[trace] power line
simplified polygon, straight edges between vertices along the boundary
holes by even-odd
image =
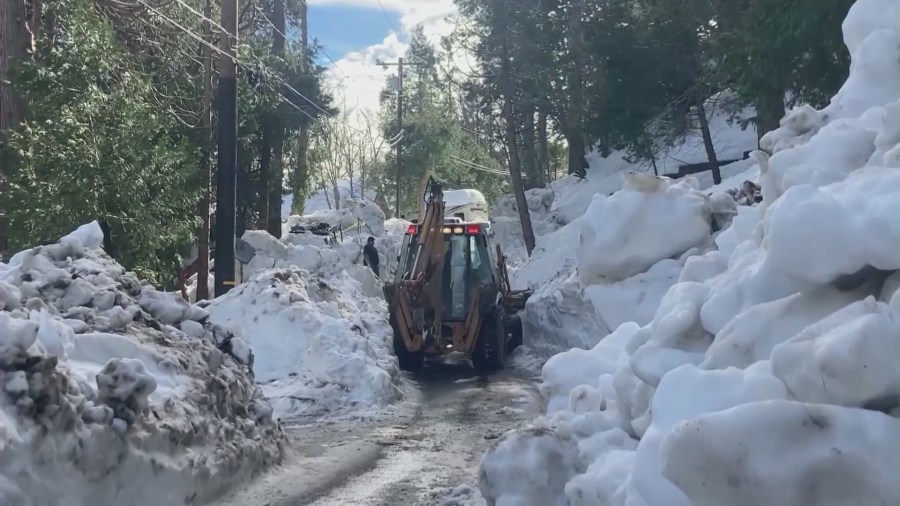
[[[139,3],[174,26],[212,50],[221,55],[231,59],[245,68],[250,69],[250,65],[241,60],[235,56],[229,55],[214,45],[210,44],[201,37],[171,18],[149,5],[143,0],[137,0]],[[270,69],[266,69],[271,76],[293,93],[307,102],[322,113],[327,115],[330,114],[320,106],[288,84],[286,81]],[[197,14],[205,21],[214,22],[201,13]],[[258,67],[260,62],[255,62]]]
[[[479,169],[490,172],[503,175],[507,175],[507,173],[495,168],[487,167],[461,158],[451,153],[448,155],[453,159],[458,162],[469,166],[472,168]]]
[[[378,3],[385,18],[389,25],[393,25],[394,23],[392,22],[388,16],[385,8],[382,2],[382,0],[378,0]],[[399,36],[402,32],[402,29],[399,29],[399,27],[395,25],[394,26],[394,28],[398,28],[397,32]],[[300,1],[304,1],[306,0],[302,0]]]

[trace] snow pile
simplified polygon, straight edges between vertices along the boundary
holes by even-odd
[[[345,237],[343,242],[327,244],[323,242],[296,241],[296,235],[318,237],[311,234],[292,234],[284,241],[278,240],[265,231],[254,230],[245,232],[243,239],[255,250],[255,254],[248,264],[241,266],[241,277],[243,282],[249,281],[257,274],[267,269],[296,267],[324,277],[336,276],[347,273],[361,284],[366,295],[370,297],[382,297],[381,284],[371,270],[363,264],[363,247],[370,236],[366,234],[353,234]],[[404,220],[389,219],[385,223],[384,232],[375,241],[375,247],[378,251],[380,260],[381,279],[391,279],[397,266],[397,258],[403,238],[409,224]]]
[[[654,173],[650,162],[637,163],[629,162],[626,152],[616,151],[605,157],[595,151],[588,154],[586,158],[590,166],[584,179],[570,175],[554,181],[546,188],[533,189],[525,192],[536,236],[547,235],[583,216],[597,194],[608,196],[623,188],[623,176],[632,170],[648,174]],[[733,101],[728,92],[723,92],[707,100],[706,108],[715,151],[719,160],[737,160],[743,158],[744,153],[757,147],[756,132],[752,129],[742,129],[739,124],[757,114],[751,107],[733,113]],[[498,229],[497,240],[515,263],[523,262],[526,257],[514,196],[508,195],[496,200],[491,209],[492,224]],[[699,129],[694,129],[669,146],[660,147],[655,155],[658,174],[677,173],[679,165],[706,162],[707,156]],[[723,184],[730,188],[741,185],[744,180],[754,177],[753,160],[741,160],[721,167]],[[713,186],[710,171],[695,175],[699,188],[707,189]]]
[[[358,227],[366,233],[378,237],[385,231],[385,214],[376,204],[367,200],[347,197],[342,199],[339,209],[320,209],[304,215],[293,215],[287,218],[282,228],[282,235],[286,236],[294,226],[300,225],[308,229],[322,223],[326,224],[331,228],[340,228],[347,231]]]
[[[663,261],[682,265],[678,281],[665,292],[649,322],[636,317],[589,347],[554,355],[543,367],[542,393],[549,399],[547,418],[536,421],[535,427],[511,432],[482,458],[481,490],[488,501],[517,504],[606,504],[631,506],[895,504],[900,502],[900,487],[893,475],[900,468],[900,454],[890,449],[900,434],[900,176],[891,153],[900,152],[900,26],[885,20],[884,13],[900,10],[900,0],[857,0],[842,27],[852,58],[850,77],[830,105],[821,111],[803,107],[790,112],[762,144],[775,154],[756,153],[763,203],[751,207],[728,205],[716,188],[706,203],[712,219],[709,233],[691,225],[690,215],[657,229],[658,221],[611,207],[616,200],[637,199],[629,185],[612,197],[598,196],[586,214],[573,222],[587,231],[573,262],[584,282],[576,281],[567,265],[544,266],[546,280],[536,293],[537,302],[550,305],[584,300],[601,285],[607,292],[594,315],[580,321],[601,321],[626,303],[616,306],[615,283],[596,284],[621,271],[625,276]],[[551,328],[561,320],[544,322],[538,337],[555,342],[568,331]],[[545,480],[547,454],[569,480]],[[661,186],[648,179],[637,182],[662,204]],[[563,313],[559,306],[529,310],[551,316]],[[671,199],[690,209],[693,193]],[[684,227],[675,241],[665,232],[672,227]],[[634,282],[660,265],[619,282]],[[531,482],[550,483],[538,491]]]
[[[273,403],[277,417],[320,416],[326,414],[346,414],[375,409],[396,400],[398,393],[399,369],[392,351],[392,333],[382,292],[382,284],[371,269],[362,265],[361,250],[368,235],[354,235],[334,244],[293,244],[276,239],[264,231],[247,231],[242,238],[255,249],[255,255],[242,270],[242,284],[206,306],[211,320],[245,337],[254,354],[256,379]],[[382,260],[382,275],[391,256],[396,255],[408,222],[392,219],[382,224],[381,235],[375,242]]]
[[[586,286],[619,281],[643,272],[661,260],[680,256],[691,248],[702,245],[710,239],[710,214],[706,196],[693,188],[686,182],[670,184],[667,179],[631,173],[624,189],[609,197],[597,194],[585,213],[592,218],[583,224],[576,250],[578,270],[582,284]]]
[[[713,223],[725,220],[711,199],[696,189],[696,180],[689,177],[677,182],[643,174],[626,174],[625,188],[609,197],[597,193],[584,215],[555,231],[538,238],[538,245],[531,259],[512,274],[514,288],[531,288],[535,291],[522,314],[525,342],[543,356],[572,347],[590,348],[624,322],[635,321],[642,325],[650,322],[667,290],[677,281],[690,255],[712,248]]]
[[[0,402],[0,458],[4,463],[0,500],[4,504],[116,504],[125,496],[131,505],[173,504],[215,498],[233,484],[281,460],[285,435],[271,417],[271,407],[253,381],[252,356],[238,337],[209,322],[208,313],[181,300],[175,294],[159,292],[141,283],[99,249],[103,235],[95,221],[53,244],[17,253],[8,265],[0,264],[0,382],[4,389]]]

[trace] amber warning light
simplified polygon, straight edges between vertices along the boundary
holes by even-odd
[[[442,227],[442,234],[459,234],[476,235],[481,234],[481,227],[476,224],[469,224],[464,227],[462,226],[448,226]],[[408,225],[407,235],[414,235],[418,234],[418,225],[414,224]]]

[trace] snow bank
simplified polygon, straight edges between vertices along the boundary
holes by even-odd
[[[262,230],[247,230],[242,238],[255,252],[249,263],[239,266],[241,285],[200,308],[187,306],[201,311],[213,322],[242,337],[238,346],[252,354],[256,381],[272,402],[276,419],[295,419],[299,417],[348,416],[365,415],[393,401],[398,397],[399,371],[392,349],[392,330],[388,323],[381,281],[370,268],[363,265],[362,248],[370,236],[376,237],[375,247],[379,250],[381,278],[393,277],[398,252],[409,222],[395,219],[385,220],[383,212],[372,202],[346,198],[340,211],[326,209],[302,216],[293,216],[287,224],[342,226],[355,227],[333,237],[317,235],[310,232],[287,233],[282,241]],[[188,286],[188,292],[193,293],[196,287]]]
[[[667,179],[630,173],[625,188],[609,197],[597,194],[585,213],[592,219],[584,221],[576,250],[579,275],[584,286],[618,281],[643,272],[661,260],[679,256],[691,248],[700,246],[710,238],[710,213],[706,197],[684,182],[670,184]]]
[[[98,225],[92,222],[53,244],[17,253],[7,265],[0,265],[0,382],[4,389],[0,402],[0,458],[4,463],[0,502],[11,505],[48,504],[115,504],[127,496],[129,505],[157,505],[209,500],[225,492],[232,485],[281,460],[285,435],[272,419],[270,405],[253,382],[252,355],[239,347],[240,338],[209,322],[206,311],[145,285],[98,249],[103,237]]]
[[[324,277],[295,267],[259,271],[252,280],[216,299],[207,307],[212,321],[245,337],[254,354],[256,379],[272,402],[277,417],[292,417],[343,413],[377,408],[392,402],[398,396],[399,370],[392,349],[392,330],[387,321],[386,304],[381,300],[364,294],[360,283],[346,273]]]
[[[385,220],[383,211],[372,202],[356,199],[345,199],[341,210],[323,210],[303,216],[292,216],[287,222],[282,242],[263,231],[247,231],[243,237],[257,252],[256,257],[244,268],[243,280],[250,280],[255,273],[265,269],[295,266],[313,272],[330,275],[348,271],[365,286],[375,287],[369,269],[363,268],[362,249],[369,237],[376,237],[375,246],[379,252],[383,279],[392,277],[397,265],[397,256],[405,233],[410,222],[394,218]],[[325,223],[330,227],[342,227],[344,231],[335,233],[335,238],[317,235],[310,232],[298,233],[286,232],[293,226],[298,224],[307,228],[319,223]],[[381,294],[381,288],[376,287],[377,292]]]
[[[900,466],[900,457],[893,443],[900,437],[900,421],[879,412],[782,400],[751,403],[704,415],[679,424],[662,442],[663,475],[698,506],[727,504],[737,506],[814,504],[818,506],[843,506],[849,504],[897,504],[900,500],[900,483],[896,478],[896,471]]]
[[[526,308],[526,344],[529,321],[533,340],[578,347],[551,357],[543,367],[541,391],[548,399],[548,415],[529,428],[512,431],[482,461],[481,490],[488,502],[515,496],[517,504],[702,505],[893,504],[900,500],[900,488],[893,476],[900,460],[892,446],[900,430],[900,370],[896,358],[900,352],[900,162],[900,26],[886,21],[883,13],[900,11],[899,0],[857,0],[842,28],[853,59],[848,80],[825,110],[803,106],[787,113],[778,129],[766,135],[745,174],[755,175],[763,197],[762,204],[729,203],[722,185],[700,196],[696,182],[675,183],[644,175],[633,177],[615,195],[595,195],[591,204],[552,232],[557,243],[517,270],[536,290],[537,301]],[[569,479],[565,485],[534,489],[546,471],[527,452],[540,444],[540,455],[570,455],[575,448],[578,458],[559,467]],[[668,289],[652,310],[629,291],[653,279]],[[498,454],[517,457],[515,472],[526,485],[513,483],[496,460]],[[583,229],[575,255],[564,249],[569,227]],[[681,217],[667,223],[659,212]],[[596,340],[608,324],[609,335]]]
[[[382,283],[370,269],[362,264],[362,248],[370,234],[349,232],[341,241],[325,243],[320,237],[309,233],[289,234],[284,242],[263,231],[246,231],[243,238],[254,250],[254,256],[242,269],[242,284],[205,306],[211,321],[243,337],[253,354],[256,379],[265,394],[272,399],[276,418],[287,418],[332,415],[356,415],[379,408],[395,400],[398,395],[399,369],[392,351],[392,330],[387,320],[387,308],[383,298]],[[391,276],[396,265],[395,258],[408,225],[404,220],[384,220],[384,215],[374,204],[358,201],[355,207],[347,204],[342,212],[371,215],[370,221],[379,227],[375,244],[380,253],[382,277]],[[327,213],[303,217],[309,224]]]

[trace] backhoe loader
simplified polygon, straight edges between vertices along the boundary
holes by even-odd
[[[423,219],[409,226],[402,243],[395,278],[384,286],[384,293],[389,307],[395,353],[403,370],[415,370],[420,368],[426,356],[440,356],[453,352],[462,352],[478,371],[489,372],[502,368],[507,354],[522,342],[522,325],[517,313],[522,310],[531,292],[511,290],[504,256],[499,245],[492,249],[488,234],[489,223],[465,221],[458,216],[446,217],[441,182],[430,179],[425,196],[427,202]]]

